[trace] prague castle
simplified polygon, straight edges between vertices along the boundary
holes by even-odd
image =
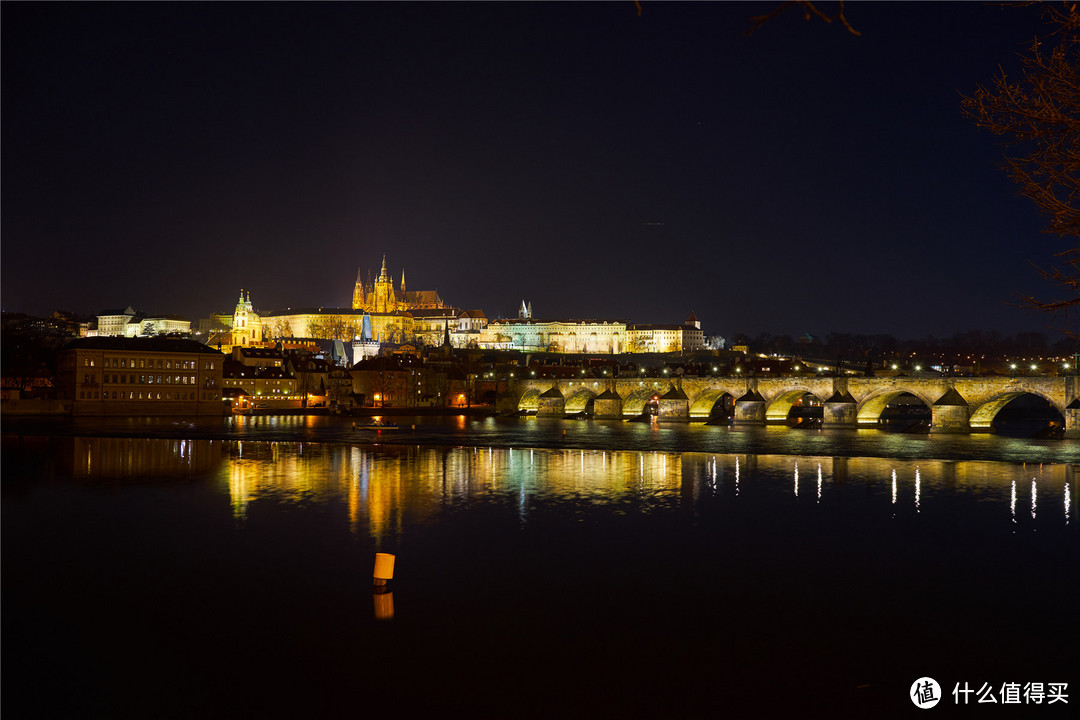
[[[430,347],[449,343],[452,347],[571,353],[690,352],[704,348],[704,340],[699,321],[693,314],[681,325],[645,325],[614,321],[557,319],[534,320],[531,303],[522,302],[517,319],[488,319],[482,310],[462,310],[447,305],[435,290],[408,291],[403,271],[399,288],[394,286],[384,254],[379,275],[373,282],[365,282],[358,276],[352,291],[352,308],[306,307],[256,313],[249,295],[242,291],[233,314],[218,314],[200,323],[200,330],[207,333],[207,343],[221,348],[266,346],[281,338],[335,339],[352,344],[355,357],[371,355],[383,344],[422,344]]]
[[[407,291],[404,270],[401,277],[400,289],[395,289],[388,271],[385,254],[379,276],[373,283],[363,283],[359,269],[353,295],[352,308],[374,314],[442,309],[446,307],[436,290]]]

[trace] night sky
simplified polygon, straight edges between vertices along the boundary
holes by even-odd
[[[91,315],[118,306],[196,318],[231,309],[242,287],[258,309],[349,306],[358,266],[377,272],[384,251],[397,282],[404,267],[409,289],[435,289],[455,307],[484,309],[489,318],[513,316],[522,299],[533,302],[535,316],[680,323],[693,309],[708,334],[888,333],[911,338],[976,329],[1016,332],[1047,329],[1050,318],[1012,307],[1016,294],[1046,291],[1031,266],[1065,247],[1000,170],[997,140],[961,116],[960,94],[1019,66],[1015,56],[1042,28],[1038,9],[975,4],[851,4],[846,15],[862,36],[791,11],[744,38],[751,17],[777,5],[644,3],[641,18],[632,2],[503,4],[6,3],[2,4],[2,301],[4,310],[44,315],[61,308]]]

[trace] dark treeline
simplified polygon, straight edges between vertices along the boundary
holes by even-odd
[[[737,334],[730,346],[747,345],[751,352],[810,358],[834,359],[840,357],[850,360],[863,359],[878,361],[895,357],[924,356],[966,358],[999,358],[1070,357],[1075,353],[1080,353],[1080,339],[1064,336],[1050,336],[1041,332],[1024,332],[1006,336],[996,331],[974,330],[939,338],[932,335],[916,339],[900,339],[888,334],[876,334],[830,333],[822,338],[806,335],[796,338],[786,335],[763,333],[753,336]]]

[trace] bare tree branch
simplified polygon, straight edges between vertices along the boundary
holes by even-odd
[[[858,36],[862,35],[849,22],[844,13],[844,0],[839,0],[837,11],[831,15],[824,12],[811,0],[787,0],[765,15],[755,16],[750,18],[752,25],[744,32],[744,36],[750,36],[763,25],[792,7],[797,6],[802,9],[805,20],[809,21],[814,15],[828,23],[832,23],[835,19],[852,34]]]
[[[961,96],[963,112],[978,126],[1004,138],[1003,168],[1018,186],[1020,195],[1029,198],[1049,220],[1044,232],[1071,238],[1077,245],[1055,255],[1056,266],[1048,268],[1036,267],[1041,277],[1055,287],[1060,296],[1054,299],[1039,299],[1029,296],[1021,296],[1022,305],[1050,313],[1053,317],[1064,314],[1065,326],[1059,329],[1071,335],[1079,334],[1067,330],[1069,310],[1080,306],[1080,10],[1075,3],[1045,6],[1048,31],[1042,38],[1036,38],[1025,53],[1020,55],[1021,67],[1019,78],[1012,80],[999,67],[999,74],[990,87],[979,86],[971,96]]]

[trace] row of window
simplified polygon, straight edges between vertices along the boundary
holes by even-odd
[[[163,375],[105,374],[103,378],[103,383],[123,384],[161,384],[194,385],[198,382],[195,376],[185,375]],[[84,384],[93,384],[97,379],[95,375],[87,374],[84,377]],[[216,385],[214,378],[206,378],[205,384],[208,388]]]
[[[168,400],[218,400],[220,395],[215,391],[205,391],[199,394],[193,391],[172,393],[168,392],[163,392],[107,391],[103,392],[93,391],[80,391],[79,398],[83,400]]]
[[[103,363],[103,367],[151,369],[155,368],[155,359],[141,359],[113,358],[105,357]],[[198,360],[178,360],[174,361],[170,359],[163,360],[159,358],[156,362],[156,369],[175,369],[198,370]],[[203,370],[211,371],[215,369],[215,361],[204,361]],[[95,367],[96,360],[92,358],[84,358],[84,367]]]

